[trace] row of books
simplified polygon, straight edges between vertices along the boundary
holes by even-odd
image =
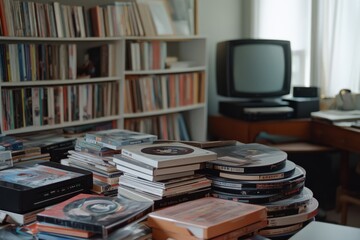
[[[126,119],[124,123],[125,129],[129,129],[135,131],[151,133],[158,136],[160,140],[161,139],[166,139],[183,140],[187,141],[192,140],[183,114],[181,113],[176,113],[174,114],[169,114],[152,117],[142,118]]]
[[[128,41],[127,54],[128,63],[127,70],[150,70],[165,69],[165,65],[167,54],[167,43],[163,41],[144,41],[138,42],[132,41]]]
[[[204,77],[202,72],[193,72],[191,73],[161,75],[138,77],[127,77],[125,84],[125,103],[124,113],[130,113],[152,111],[178,107],[196,104],[204,102],[204,93],[205,89],[204,84]]]
[[[55,37],[83,37],[142,36],[146,36],[180,34],[185,34],[189,35],[194,33],[194,7],[193,1],[186,1],[186,5],[173,3],[168,5],[166,2],[158,0],[136,0],[123,2],[119,1],[111,4],[98,5],[87,8],[83,6],[62,4],[58,2],[45,3],[22,1],[0,0],[0,36]],[[172,6],[175,11],[174,16],[170,16],[170,9]]]
[[[116,115],[118,111],[118,104],[117,100],[119,91],[117,82],[108,82],[104,83],[86,84],[64,86],[20,88],[2,88],[2,98],[3,110],[2,114],[3,124],[3,130],[7,130],[33,126],[38,126],[59,124],[72,121],[85,121],[91,119]]]
[[[74,79],[88,77],[107,77],[114,72],[109,73],[111,68],[113,70],[112,64],[116,61],[112,59],[115,55],[114,50],[115,46],[112,44],[106,44],[88,49],[85,54],[84,59],[79,59],[76,44],[44,44],[20,43],[18,44],[0,44],[0,80],[4,82],[34,81],[37,80],[55,80]]]

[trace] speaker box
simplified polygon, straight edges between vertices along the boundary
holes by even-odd
[[[320,107],[320,103],[319,98],[315,97],[314,98],[310,97],[295,97],[293,98],[284,98],[283,100],[288,102],[290,107],[294,108],[294,112],[293,116],[296,118],[307,118],[311,117],[311,112],[319,111]]]
[[[319,97],[319,88],[317,87],[293,87],[293,96],[296,97],[316,98]]]

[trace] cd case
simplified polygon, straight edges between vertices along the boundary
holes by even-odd
[[[44,162],[40,164],[19,166],[0,171],[0,195],[5,197],[0,197],[0,205],[3,210],[19,213],[25,213],[63,201],[81,192],[89,192],[92,186],[92,173],[88,171],[72,167],[66,166],[53,162]]]

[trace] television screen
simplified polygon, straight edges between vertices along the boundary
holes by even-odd
[[[217,50],[217,89],[219,94],[224,96],[231,97],[261,98],[276,97],[284,96],[290,92],[291,74],[291,55],[290,42],[282,40],[252,39],[240,39],[238,40],[231,40],[218,43]]]

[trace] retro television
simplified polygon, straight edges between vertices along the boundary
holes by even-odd
[[[291,48],[290,41],[271,39],[237,39],[224,41],[217,44],[216,66],[217,90],[218,94],[226,97],[237,98],[241,101],[249,102],[253,102],[266,105],[266,102],[275,102],[283,96],[290,93],[291,77]]]

